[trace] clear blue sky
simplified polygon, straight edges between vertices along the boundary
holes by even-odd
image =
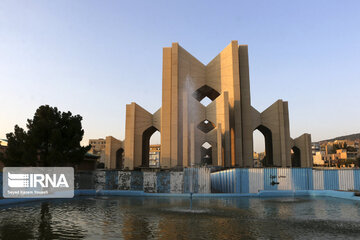
[[[112,135],[123,140],[125,129],[125,105],[134,101],[153,113],[161,106],[162,48],[170,45],[176,41],[201,61],[206,64],[234,39],[249,46],[250,76],[252,105],[261,112],[279,98],[289,102],[291,136],[296,137],[305,132],[311,133],[313,141],[353,133],[360,132],[360,110],[359,106],[360,70],[360,1],[339,0],[309,1],[156,1],[107,1],[71,0],[25,1],[1,0],[0,5],[0,94],[1,98],[0,121],[0,138],[5,138],[6,133],[12,131],[15,124],[25,127],[26,119],[32,117],[37,107],[43,104],[57,106],[60,110],[82,115],[86,143],[89,138],[98,138]]]

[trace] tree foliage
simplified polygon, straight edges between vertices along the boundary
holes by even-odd
[[[37,109],[33,118],[27,120],[27,131],[16,125],[14,132],[7,134],[8,147],[3,158],[4,166],[65,166],[78,163],[85,158],[84,156],[91,146],[83,147],[80,144],[84,134],[81,123],[82,119],[81,115],[74,115],[70,112],[61,112],[55,107],[51,107],[47,105],[43,105]]]

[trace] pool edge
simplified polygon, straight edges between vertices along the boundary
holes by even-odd
[[[280,190],[274,191],[266,190],[262,190],[257,193],[248,193],[244,194],[234,193],[214,193],[206,194],[196,193],[192,194],[192,198],[213,198],[236,197],[257,197],[261,198],[272,197],[290,197],[311,196],[315,197],[320,196],[331,197],[345,199],[349,200],[360,201],[360,197],[355,196],[353,192],[348,192],[332,190],[302,190],[294,191]],[[142,191],[118,190],[103,190],[85,189],[80,190],[74,190],[74,196],[113,196],[136,197],[185,197],[187,198],[191,195],[188,193],[146,193]],[[25,203],[35,201],[39,201],[48,200],[45,198],[5,198],[0,200],[0,206]]]

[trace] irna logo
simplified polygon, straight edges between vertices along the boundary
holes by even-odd
[[[50,187],[56,188],[63,187],[69,187],[69,185],[64,174],[19,174],[17,173],[15,174],[8,172],[8,183],[9,187],[18,188],[26,188],[41,187],[45,188]]]
[[[3,184],[3,194],[4,198],[72,198],[74,195],[74,169],[71,167],[4,167],[2,176]]]

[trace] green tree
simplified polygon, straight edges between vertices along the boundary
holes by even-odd
[[[76,164],[83,160],[85,154],[91,146],[83,147],[80,144],[84,134],[81,123],[82,119],[80,115],[73,116],[71,112],[61,112],[55,107],[51,107],[47,105],[43,105],[37,109],[33,118],[27,120],[27,132],[23,129],[16,125],[13,133],[6,134],[8,141],[8,147],[3,158],[4,166],[64,166]]]
[[[6,135],[8,142],[8,146],[6,150],[5,155],[2,156],[2,160],[6,166],[35,166],[37,159],[36,154],[36,150],[32,148],[29,142],[29,137],[25,130],[15,124],[14,132]]]

